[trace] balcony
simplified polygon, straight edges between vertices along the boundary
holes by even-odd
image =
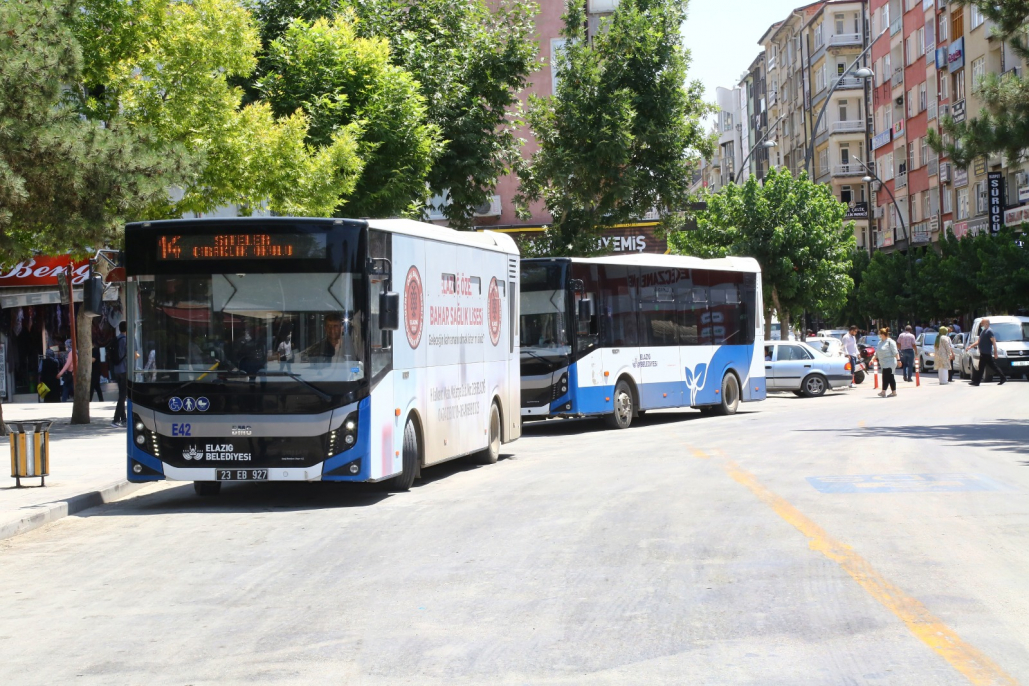
[[[841,46],[860,45],[862,42],[861,34],[857,33],[850,34],[839,34],[830,36],[828,46]]]
[[[893,21],[890,26],[890,35],[892,36],[899,33],[903,30],[903,16],[899,16]]]
[[[843,164],[835,165],[832,170],[832,174],[834,177],[857,176],[864,176],[866,172],[864,167],[858,163],[851,163],[849,164]]]
[[[777,100],[777,91],[773,90],[769,90],[767,95],[768,101],[768,105],[769,107],[776,104]]]
[[[895,175],[895,189],[907,187],[908,176],[906,172]]]
[[[934,158],[929,161],[928,166],[928,175],[931,177],[937,175],[939,170],[939,158]]]
[[[892,88],[903,84],[904,80],[904,73],[903,68],[896,68],[892,76],[891,82]]]
[[[833,122],[831,126],[831,132],[835,134],[840,133],[863,133],[865,130],[865,122],[860,120],[854,121],[841,121]]]
[[[845,89],[850,89],[863,88],[865,83],[863,79],[854,76],[834,77],[829,86],[838,90]]]

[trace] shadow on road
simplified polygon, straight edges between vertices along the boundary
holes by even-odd
[[[614,431],[606,426],[602,418],[592,417],[588,418],[553,419],[523,423],[522,431],[524,436],[569,436],[595,432]],[[704,414],[696,410],[686,409],[677,412],[659,411],[649,411],[643,416],[634,419],[627,431],[680,422],[689,422],[718,419],[717,415]],[[754,412],[749,410],[739,410],[736,415],[746,415]]]
[[[1025,455],[1029,454],[1029,420],[996,420],[979,424],[968,424],[929,426],[873,427],[844,430],[834,429],[807,429],[802,432],[829,432],[854,437],[881,437],[902,438],[928,441],[930,445],[934,441],[942,441],[962,445],[975,446],[999,451]],[[1029,462],[1022,462],[1028,466]]]
[[[381,483],[315,482],[225,482],[218,497],[201,497],[196,495],[191,481],[178,486],[124,500],[90,511],[87,516],[142,516],[181,513],[230,513],[319,510],[373,506],[393,496],[404,494],[391,492]],[[459,459],[423,469],[421,478],[414,483],[413,492],[461,472],[492,468],[497,465],[474,465]],[[513,458],[511,454],[501,454],[500,461]]]

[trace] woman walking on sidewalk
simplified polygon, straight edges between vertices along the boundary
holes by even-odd
[[[934,357],[940,385],[945,385],[949,382],[951,370],[951,365],[954,359],[954,351],[952,342],[949,336],[949,330],[947,326],[941,326],[935,344],[935,352]]]
[[[897,397],[896,382],[894,374],[899,356],[899,350],[895,341],[889,337],[889,328],[885,327],[879,330],[881,341],[875,354],[882,369],[883,382],[881,391],[878,395],[885,398],[887,387],[891,390],[889,397]]]

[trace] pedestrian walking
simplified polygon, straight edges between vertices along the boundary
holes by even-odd
[[[122,427],[127,425],[127,420],[125,404],[126,398],[127,367],[126,360],[127,353],[126,322],[119,322],[119,332],[116,342],[114,359],[109,361],[118,387],[118,399],[112,425],[116,427]]]
[[[63,365],[58,374],[61,386],[61,393],[60,402],[66,402],[73,397],[73,388],[74,378],[73,369],[74,363],[72,347],[69,340],[65,347],[66,353],[63,361]]]
[[[889,397],[897,397],[897,390],[894,372],[897,366],[900,353],[897,343],[890,337],[890,332],[888,326],[879,330],[880,340],[875,355],[882,370],[882,389],[878,395],[882,397],[887,397],[886,391],[888,387],[891,391]]]
[[[990,326],[990,320],[984,318],[981,324],[982,330],[977,341],[969,346],[968,350],[978,347],[980,351],[979,364],[977,370],[973,364],[972,386],[979,386],[981,382],[986,367],[990,367],[996,375],[1000,377],[999,385],[1003,385],[1007,379],[996,363],[995,359],[996,353],[996,341],[995,336]]]
[[[900,352],[900,360],[904,381],[909,382],[913,381],[914,369],[914,363],[917,353],[917,343],[915,335],[913,334],[911,325],[907,325],[904,331],[898,337],[896,344]]]
[[[850,388],[855,388],[854,379],[857,369],[858,359],[857,336],[858,330],[856,326],[850,326],[848,332],[843,336],[842,340],[844,352],[849,358],[851,367],[851,379]]]
[[[947,326],[940,326],[935,346],[934,359],[938,374],[940,385],[945,385],[949,382],[951,373],[951,365],[955,356],[952,342],[949,336],[949,330]]]
[[[93,345],[91,356],[92,360],[91,373],[91,378],[89,398],[92,401],[93,394],[96,393],[98,400],[103,403],[103,396],[101,386],[101,354],[99,346]]]

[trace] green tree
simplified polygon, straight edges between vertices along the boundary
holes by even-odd
[[[390,62],[413,75],[425,102],[427,121],[435,126],[445,144],[436,154],[426,179],[432,194],[447,193],[450,203],[441,210],[455,228],[470,228],[475,207],[487,202],[500,176],[515,168],[520,159],[513,129],[518,112],[518,95],[535,66],[536,45],[533,39],[536,3],[505,0],[489,3],[479,0],[269,0],[254,3],[254,12],[260,21],[262,39],[267,47],[284,34],[292,21],[299,19],[311,23],[320,18],[331,18],[344,9],[351,8],[360,20],[354,28],[362,38],[385,38],[390,42]],[[256,83],[273,68],[262,59]]]
[[[230,203],[247,209],[262,206],[279,213],[330,216],[354,189],[362,167],[352,129],[342,128],[317,147],[307,145],[308,119],[301,111],[278,112],[278,119],[265,102],[241,106],[243,91],[230,83],[253,72],[260,43],[255,22],[249,12],[233,0],[197,0],[187,3],[174,0],[81,0],[72,23],[83,50],[85,63],[83,83],[70,91],[83,115],[104,122],[117,114],[133,126],[152,130],[164,145],[183,145],[198,161],[196,172],[183,182],[181,199],[158,210],[171,217],[187,212],[205,212]]]
[[[1006,154],[1010,161],[1022,160],[1029,145],[1029,79],[1023,74],[1017,76],[1013,70],[1001,75],[988,73],[980,83],[972,85],[984,106],[977,116],[957,124],[951,117],[942,118],[942,130],[953,139],[946,145],[940,134],[930,127],[928,134],[930,145],[939,152],[946,152],[958,165],[967,166],[975,158],[1001,152]],[[1029,23],[1029,0],[957,0],[961,5],[975,5],[983,16],[994,23],[993,36],[1010,44],[1013,52],[1024,62],[1029,62],[1029,47],[1026,40]]]
[[[83,52],[67,26],[78,10],[74,2],[31,0],[0,5],[0,120],[0,260],[6,263],[29,256],[32,252],[85,254],[114,241],[126,219],[144,216],[147,208],[164,201],[168,186],[182,181],[188,173],[187,157],[181,146],[162,145],[158,133],[147,127],[134,127],[115,112],[103,123],[84,118],[65,97],[67,87],[82,82]],[[90,320],[81,311],[76,320],[79,362],[75,379],[76,391],[72,422],[89,423],[89,387],[91,360]]]
[[[597,250],[597,234],[605,228],[642,216],[653,209],[680,212],[686,207],[695,159],[712,153],[712,142],[703,132],[701,117],[711,110],[703,101],[700,83],[686,84],[689,53],[683,46],[680,29],[686,17],[686,0],[624,0],[592,39],[587,35],[584,2],[567,1],[563,36],[568,40],[555,62],[560,76],[553,97],[532,99],[528,121],[540,147],[520,174],[522,184],[519,201],[524,215],[530,202],[542,201],[555,220],[546,237],[550,254],[588,254]]]
[[[829,321],[845,326],[856,325],[862,328],[866,328],[868,321],[875,318],[862,307],[859,298],[864,274],[870,263],[871,258],[867,251],[860,249],[856,249],[851,254],[848,275],[853,282],[853,287],[847,292],[845,302],[838,308],[822,312],[823,316]]]
[[[437,129],[427,122],[425,102],[412,75],[391,63],[389,43],[384,39],[359,37],[356,32],[354,14],[348,9],[330,19],[318,19],[311,23],[299,18],[291,23],[284,33],[267,47],[266,70],[259,88],[278,115],[301,110],[311,118],[310,143],[317,148],[328,145],[344,130],[358,137],[360,154],[366,164],[346,210],[352,216],[395,216],[413,207],[420,211],[427,197],[426,180],[441,146]]]
[[[833,311],[843,306],[854,283],[848,273],[856,243],[852,224],[843,224],[847,206],[833,196],[830,186],[810,182],[804,172],[795,179],[787,169],[772,169],[761,184],[752,176],[743,187],[730,184],[708,198],[708,208],[699,215],[697,231],[673,231],[668,237],[674,252],[702,257],[747,256],[755,258],[761,265],[766,314],[774,310],[782,324],[783,332],[788,331],[791,320],[805,311]]]

